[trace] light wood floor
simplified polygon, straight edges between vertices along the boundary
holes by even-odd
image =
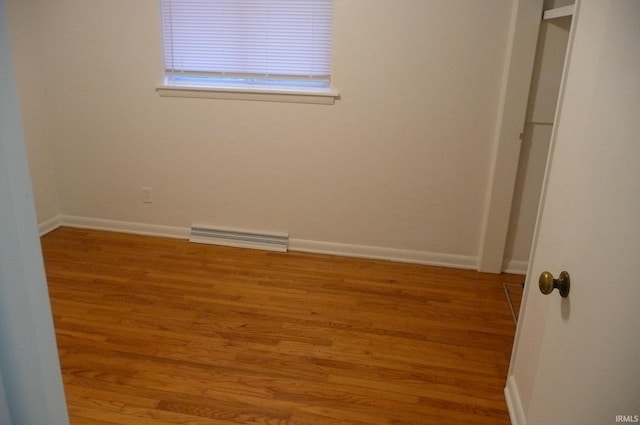
[[[503,392],[515,328],[502,284],[522,282],[522,276],[481,274],[476,272],[398,263],[296,253],[274,253],[193,244],[180,240],[63,228],[42,237],[42,241],[69,412],[72,424],[184,424],[340,425],[509,424]]]

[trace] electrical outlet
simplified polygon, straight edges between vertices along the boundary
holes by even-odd
[[[152,188],[150,187],[142,187],[142,201],[145,203],[152,203]]]

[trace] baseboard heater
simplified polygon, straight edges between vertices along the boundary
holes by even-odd
[[[191,228],[189,240],[191,242],[244,248],[259,249],[272,251],[285,252],[288,250],[288,234],[280,233],[265,233],[253,231],[223,228],[213,228],[194,224]]]

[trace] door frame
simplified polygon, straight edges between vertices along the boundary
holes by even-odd
[[[0,422],[8,424],[43,424],[48,423],[65,425],[69,423],[51,310],[40,243],[19,106],[3,4],[0,0],[0,104],[0,204],[0,388]]]

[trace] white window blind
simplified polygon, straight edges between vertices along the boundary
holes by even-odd
[[[311,87],[328,87],[330,82],[333,0],[161,0],[166,75],[168,84],[192,83],[215,84],[281,85]]]

